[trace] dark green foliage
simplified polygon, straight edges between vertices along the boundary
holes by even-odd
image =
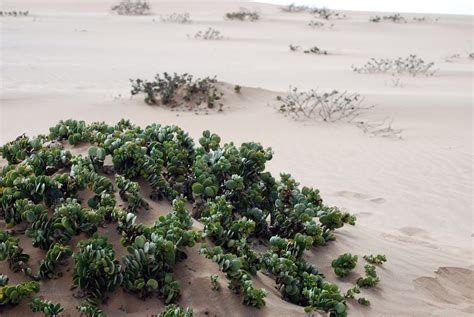
[[[80,303],[76,308],[81,314],[87,317],[106,317],[106,315],[99,307],[99,306],[96,301],[95,301],[91,299],[87,299],[80,302]]]
[[[363,258],[368,262],[372,264],[382,264],[387,261],[386,256],[382,254],[377,254],[379,255],[365,255]]]
[[[361,297],[358,299],[358,303],[361,305],[366,306],[370,306],[370,301],[367,299],[363,297]]]
[[[157,316],[160,317],[192,317],[193,313],[192,309],[188,307],[189,308],[184,309],[180,306],[178,305],[172,304],[167,306],[166,306],[164,311]]]
[[[219,276],[217,275],[211,275],[210,277],[212,288],[212,290],[217,291],[220,289],[219,278]]]
[[[25,135],[21,135],[15,140],[4,145],[0,149],[0,153],[3,158],[7,160],[9,164],[16,164],[22,161],[27,157],[41,148],[44,141],[45,141],[45,137],[41,135],[35,138],[30,138]]]
[[[336,275],[340,277],[344,277],[348,275],[356,266],[358,258],[355,254],[353,257],[350,253],[346,253],[341,255],[336,259],[332,261],[331,265],[333,268]]]
[[[45,300],[39,297],[34,297],[30,302],[28,305],[32,312],[43,312],[45,317],[55,317],[60,316],[60,313],[64,310],[62,306],[59,304],[55,304],[47,300]]]
[[[87,132],[87,127],[85,121],[79,121],[69,119],[65,121],[61,120],[56,126],[50,128],[50,136],[49,134],[50,139],[63,140],[67,140],[72,146],[81,142],[85,142],[89,141],[89,136]]]
[[[94,237],[88,240],[83,240],[79,242],[79,251],[73,255],[75,264],[73,276],[73,281],[74,285],[79,286],[82,290],[92,297],[98,298],[102,298],[106,291],[111,291],[122,282],[122,276],[121,267],[118,260],[115,259],[115,252],[110,244],[107,243],[107,238],[96,234]]]
[[[23,249],[19,245],[19,239],[11,236],[8,232],[4,231],[0,231],[0,261],[8,260],[9,268],[14,272],[20,271],[29,259],[29,255],[23,253]]]
[[[358,278],[356,282],[358,286],[364,288],[368,288],[376,286],[380,280],[376,273],[376,268],[374,265],[366,264],[364,267],[366,275],[367,276]]]
[[[235,93],[236,93],[240,94],[241,92],[242,87],[239,85],[235,85],[234,88]]]
[[[103,166],[106,155],[106,153],[104,149],[100,147],[97,147],[93,146],[88,149],[88,154],[90,159],[92,163],[96,169],[96,171],[102,168]]]
[[[247,20],[252,22],[257,20],[260,18],[259,14],[255,11],[250,11],[246,9],[240,9],[239,11],[226,13],[225,18],[231,20],[236,20],[243,21]]]
[[[174,107],[182,105],[194,106],[198,106],[204,103],[210,108],[215,108],[218,101],[222,98],[223,94],[216,88],[217,79],[208,77],[202,79],[200,78],[194,79],[193,76],[186,73],[179,75],[175,73],[172,75],[165,72],[164,75],[156,74],[154,81],[150,81],[139,79],[131,80],[132,84],[131,94],[134,95],[141,93],[145,93],[145,102],[150,105],[166,105]],[[222,110],[222,104],[219,104],[219,110]]]
[[[179,281],[173,280],[173,269],[176,263],[186,257],[184,251],[186,247],[192,247],[196,242],[200,240],[200,233],[196,231],[190,230],[192,222],[189,212],[185,209],[183,200],[175,200],[173,204],[173,212],[159,218],[153,227],[142,227],[140,234],[136,236],[131,244],[127,248],[129,255],[124,256],[122,259],[124,266],[124,273],[123,286],[125,290],[136,293],[143,298],[155,294],[164,298],[166,304],[176,301],[179,296],[179,289],[180,285]]]
[[[119,192],[120,196],[123,200],[128,202],[128,210],[134,214],[138,209],[144,208],[142,209],[149,209],[149,204],[141,197],[140,192],[140,187],[138,183],[129,180],[120,175],[116,175],[115,179],[118,189],[119,187]]]
[[[11,286],[7,285],[7,286],[0,287],[0,307],[6,305],[15,305],[21,302],[25,298],[29,297],[31,294],[39,291],[40,287],[39,283],[35,281],[29,281],[31,282],[26,282]]]
[[[56,270],[56,266],[72,255],[72,249],[68,246],[64,246],[60,244],[54,244],[48,251],[45,258],[41,261],[38,276],[41,279],[50,278],[48,279],[54,278],[57,274]]]

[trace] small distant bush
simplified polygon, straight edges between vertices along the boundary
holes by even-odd
[[[119,4],[112,6],[111,10],[115,12],[120,15],[146,15],[150,13],[151,8],[149,4],[145,1],[139,0],[122,0]]]
[[[390,21],[396,23],[405,23],[407,22],[406,18],[405,18],[398,13],[395,14],[386,16],[373,16],[369,18],[369,21],[372,22],[376,23],[384,21]]]
[[[317,47],[318,46],[314,46],[306,49],[303,49],[303,53],[308,54],[324,55],[328,55],[328,52]],[[300,46],[290,44],[289,47],[291,51],[295,52],[300,50]]]
[[[219,103],[224,94],[218,90],[216,85],[217,81],[215,77],[213,78],[207,77],[202,79],[200,78],[194,79],[194,77],[186,73],[179,75],[175,73],[172,75],[165,72],[163,75],[157,74],[154,81],[148,81],[140,79],[131,80],[132,86],[131,94],[134,95],[141,93],[145,93],[145,102],[150,105],[167,105],[171,107],[175,107],[180,105],[199,106],[204,103],[209,108],[215,108],[217,105],[221,111],[223,104]]]
[[[64,309],[60,304],[55,304],[50,301],[43,299],[39,297],[35,297],[30,301],[29,305],[28,305],[32,312],[41,312],[43,313],[45,317],[59,317],[61,313]]]
[[[314,15],[315,18],[319,18],[327,20],[334,19],[342,19],[347,17],[343,14],[329,9],[327,8],[312,8],[311,10],[310,8],[310,13]]]
[[[292,3],[286,6],[282,6],[280,7],[281,11],[286,12],[293,13],[304,12],[309,10],[310,9],[308,6],[304,5],[297,5],[294,3]]]
[[[362,66],[358,67],[352,66],[352,70],[360,74],[386,73],[397,74],[402,74],[406,73],[411,75],[415,77],[419,75],[429,76],[433,76],[436,72],[434,68],[435,65],[434,62],[426,62],[422,59],[412,54],[405,58],[399,57],[395,59],[391,59],[385,58],[379,59],[373,58],[368,62]]]
[[[329,25],[323,22],[318,21],[314,20],[312,20],[308,23],[308,27],[309,26],[315,29],[322,29],[326,28],[330,29],[334,27],[334,25],[333,23],[329,24]]]
[[[386,256],[382,254],[378,254],[379,255],[366,255],[362,258],[368,262],[372,264],[382,264],[387,261]]]
[[[166,306],[164,311],[157,316],[160,317],[193,317],[193,313],[192,309],[188,307],[189,308],[184,309],[180,306],[178,305],[172,304],[167,306]]]
[[[260,17],[257,11],[249,11],[248,9],[242,8],[239,11],[226,13],[225,18],[229,20],[250,21],[255,21],[259,19]]]
[[[190,18],[190,17],[189,13],[172,13],[172,14],[165,16],[160,16],[160,21],[163,22],[170,23],[189,24],[192,22]]]
[[[0,11],[0,17],[5,16],[18,17],[23,16],[27,16],[29,15],[29,11]]]
[[[370,288],[376,286],[379,282],[380,280],[376,273],[376,268],[374,265],[366,264],[364,267],[366,275],[365,277],[361,277],[357,279],[356,284],[357,282],[357,286],[364,288]]]
[[[198,39],[207,40],[220,40],[224,38],[220,31],[215,29],[211,27],[204,31],[198,31],[194,36],[194,38]]]

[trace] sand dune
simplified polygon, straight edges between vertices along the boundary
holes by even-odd
[[[367,22],[372,13],[345,12],[349,18],[333,21],[334,27],[327,30],[310,29],[309,14],[284,14],[276,6],[236,1],[151,1],[154,15],[135,17],[112,16],[108,10],[115,1],[74,0],[2,0],[1,10],[30,10],[30,17],[1,18],[1,61],[0,140],[2,144],[24,133],[31,135],[45,132],[59,120],[69,118],[113,123],[124,117],[141,126],[153,122],[179,125],[196,139],[205,128],[219,134],[224,141],[257,141],[274,149],[276,155],[267,168],[274,173],[289,172],[303,184],[319,188],[326,202],[347,209],[358,216],[358,225],[338,231],[337,241],[323,248],[315,248],[307,254],[309,261],[321,268],[329,280],[347,289],[352,283],[334,277],[329,262],[338,255],[349,251],[355,254],[385,253],[389,261],[379,270],[381,284],[365,293],[372,303],[370,309],[349,302],[351,316],[468,316],[474,313],[472,231],[473,192],[472,111],[473,60],[466,57],[472,50],[472,17],[438,15],[439,21],[401,24]],[[402,130],[401,139],[374,137],[347,123],[297,122],[277,112],[275,97],[290,87],[349,90],[364,95],[367,103],[378,105],[362,117],[366,122],[390,118],[395,127]],[[276,316],[304,316],[303,309],[282,300],[271,279],[259,273],[257,283],[269,289],[266,306],[260,311],[243,306],[239,298],[226,289],[216,294],[210,290],[208,274],[220,274],[216,265],[198,254],[196,248],[189,251],[189,258],[178,267],[177,274],[183,282],[181,304],[192,306],[198,316]],[[225,92],[223,113],[199,113],[176,111],[146,105],[140,96],[130,98],[128,78],[149,78],[162,71],[193,73],[198,76],[217,75]],[[434,77],[400,76],[401,86],[395,86],[390,75],[360,75],[351,71],[351,65],[361,65],[371,58],[407,56],[413,53],[435,64],[439,70]],[[144,302],[119,291],[103,309],[111,316],[143,316],[159,312],[163,306],[158,300]],[[49,300],[60,302],[73,317],[77,303],[67,283],[54,280],[44,284],[42,291]],[[260,11],[262,20],[253,23],[224,21],[223,15],[242,6]],[[159,23],[159,15],[189,11],[193,23],[186,25]],[[187,37],[210,26],[220,30],[226,39],[216,41],[202,41]],[[322,47],[331,53],[327,56],[312,56],[288,50],[288,44]],[[139,217],[150,222],[169,207],[151,202],[153,210]],[[0,310],[0,316],[20,316],[30,314],[26,306]],[[35,259],[41,256],[25,239],[21,244]],[[22,274],[9,274],[12,283],[23,280]],[[243,86],[241,95],[233,93],[233,83]],[[118,237],[111,237],[121,256]],[[356,274],[363,274],[363,265],[360,259]],[[7,270],[6,263],[0,263],[0,274]],[[452,54],[460,54],[460,58],[446,61]]]

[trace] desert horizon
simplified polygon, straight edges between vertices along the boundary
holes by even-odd
[[[1,50],[0,143],[0,316],[358,316],[470,316],[474,313],[473,236],[473,15],[349,11],[232,0],[149,0],[143,8],[125,0],[4,0],[0,5]],[[98,250],[91,255],[86,247]]]

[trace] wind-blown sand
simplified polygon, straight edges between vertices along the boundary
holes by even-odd
[[[357,226],[339,229],[336,242],[308,252],[308,261],[317,265],[330,281],[337,282],[345,291],[353,280],[337,280],[330,267],[331,260],[341,253],[366,254],[385,253],[389,261],[377,270],[382,281],[376,288],[362,292],[373,304],[368,308],[349,302],[349,316],[468,316],[474,313],[472,232],[473,224],[473,115],[473,61],[466,56],[472,52],[473,18],[464,16],[432,16],[432,20],[424,23],[369,23],[368,18],[376,13],[346,12],[348,19],[331,21],[336,25],[330,30],[311,29],[307,24],[311,18],[307,13],[283,13],[276,6],[236,1],[151,1],[153,15],[137,17],[114,16],[109,9],[116,1],[81,0],[2,0],[1,10],[30,10],[30,16],[18,18],[1,17],[1,55],[0,144],[6,143],[24,132],[30,135],[44,133],[60,119],[70,118],[113,123],[124,117],[141,126],[153,122],[178,125],[195,137],[208,128],[226,141],[257,141],[274,149],[275,155],[268,167],[273,173],[288,172],[303,184],[319,188],[326,203],[347,209],[358,217]],[[394,119],[393,126],[403,130],[401,139],[374,137],[347,123],[297,122],[278,113],[275,108],[275,97],[290,85],[303,89],[344,90],[358,92],[366,97],[366,103],[378,105],[364,116],[364,120]],[[196,316],[270,316],[304,316],[303,308],[283,301],[270,278],[259,273],[255,283],[270,290],[264,309],[258,310],[243,306],[240,299],[224,287],[219,293],[210,290],[209,275],[218,273],[217,265],[199,255],[195,247],[188,252],[189,258],[178,266],[177,275],[183,282],[180,304],[192,307]],[[146,105],[141,96],[129,97],[129,78],[150,78],[162,71],[186,72],[199,76],[217,75],[220,81],[244,86],[240,95],[234,94],[232,85],[226,85],[225,112],[196,115],[191,112],[176,112]],[[404,57],[414,53],[428,61],[434,61],[439,71],[434,77],[401,77],[402,87],[393,87],[391,75],[358,75],[351,70],[351,65],[362,65],[372,57]],[[118,290],[103,309],[111,316],[142,316],[160,312],[164,305],[158,300],[142,301]],[[66,314],[77,315],[74,307],[78,302],[69,290],[70,277],[43,283],[42,292],[49,300],[63,304]],[[224,21],[224,14],[240,7],[259,10],[262,19],[254,23]],[[189,11],[193,23],[186,25],[159,22],[159,15]],[[210,26],[218,29],[226,38],[219,41],[206,41],[187,38]],[[288,44],[320,47],[331,55],[321,56],[290,52]],[[150,202],[154,210],[139,216],[151,223],[156,215],[170,210],[167,205]],[[21,316],[31,314],[25,306],[0,310],[0,316]],[[0,263],[0,273],[8,273],[12,284],[24,279],[21,274],[12,274],[5,263]],[[31,264],[40,259],[40,253],[24,238],[22,245],[33,257]],[[444,58],[457,53],[462,57],[449,63]],[[362,273],[364,263],[360,259],[356,272]],[[118,235],[109,239],[118,247]],[[126,251],[117,247],[119,257]]]

